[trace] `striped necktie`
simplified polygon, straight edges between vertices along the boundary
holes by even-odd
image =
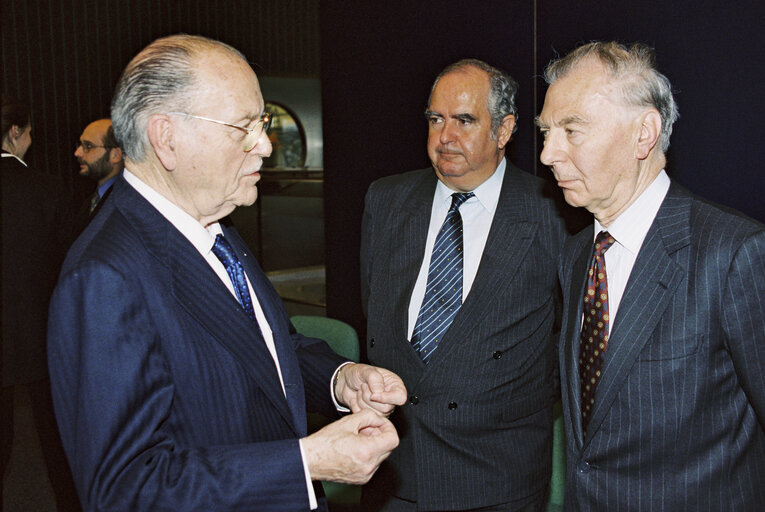
[[[435,241],[431,257],[424,299],[415,326],[411,342],[426,364],[441,339],[453,320],[462,303],[463,287],[463,226],[459,209],[462,204],[475,194],[471,193],[452,193],[452,203]]]

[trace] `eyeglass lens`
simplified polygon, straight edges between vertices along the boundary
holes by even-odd
[[[244,141],[244,151],[247,152],[251,151],[255,146],[261,134],[268,131],[271,125],[272,119],[273,117],[271,113],[265,113],[258,121],[258,125],[248,132]]]

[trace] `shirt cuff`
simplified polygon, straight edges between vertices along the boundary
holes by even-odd
[[[312,511],[318,508],[318,504],[307,463],[302,444],[302,439],[300,439],[299,444],[302,462],[304,470],[309,501],[309,507]]]
[[[338,403],[335,396],[335,383],[339,372],[343,367],[354,363],[353,361],[349,361],[340,365],[335,371],[330,382],[330,392],[332,399],[334,405],[337,411],[345,413],[350,412],[350,409]]]

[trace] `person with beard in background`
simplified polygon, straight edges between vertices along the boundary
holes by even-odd
[[[91,122],[84,130],[76,144],[74,155],[80,166],[79,174],[97,182],[97,188],[87,199],[80,209],[76,225],[79,229],[78,233],[84,228],[109,194],[111,187],[124,165],[123,153],[114,135],[112,123],[108,117]]]

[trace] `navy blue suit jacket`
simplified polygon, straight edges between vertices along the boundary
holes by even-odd
[[[578,355],[585,277],[593,244],[592,227],[584,230],[565,245],[560,268],[565,307],[560,352],[561,380],[567,443],[567,473],[565,505],[567,510],[649,511],[761,511],[765,500],[765,226],[738,214],[704,202],[672,183],[638,255],[613,324],[586,438],[582,435]]]
[[[331,374],[342,361],[324,342],[296,335],[278,296],[234,229],[223,226],[225,235],[239,255],[271,327],[286,389],[286,400],[274,364],[259,331],[202,256],[181,233],[120,177],[107,201],[68,254],[50,307],[49,361],[57,419],[81,499],[86,510],[219,510],[285,511],[308,510],[308,498],[298,439],[306,435],[306,409],[336,415],[330,396]]]

